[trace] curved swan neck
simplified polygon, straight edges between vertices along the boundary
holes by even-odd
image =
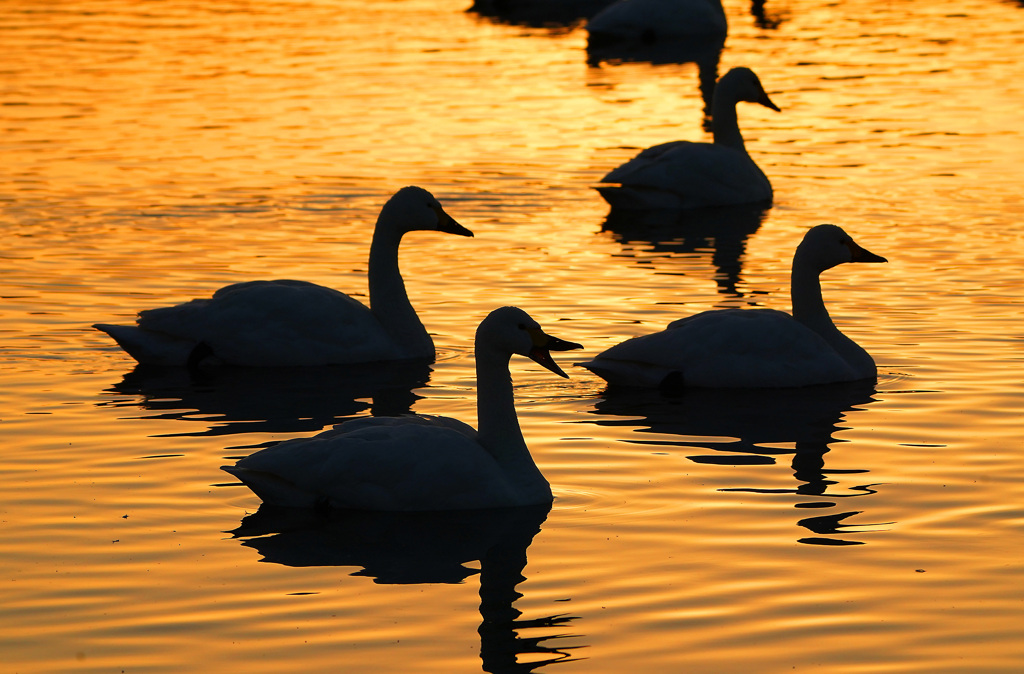
[[[382,213],[374,232],[370,249],[367,275],[368,279],[370,309],[395,342],[411,356],[433,356],[435,352],[432,341],[410,302],[398,265],[398,251],[403,233],[381,223]]]
[[[522,434],[514,404],[513,387],[508,365],[510,357],[478,342],[476,348],[478,435],[479,441],[502,467],[511,484],[522,491],[544,490],[550,495],[550,488],[534,462]]]
[[[714,143],[741,150],[745,152],[745,144],[739,128],[736,107],[737,100],[729,81],[717,83],[712,102],[712,126]]]
[[[875,376],[876,366],[870,354],[854,341],[842,333],[834,324],[823,302],[820,281],[820,272],[807,263],[801,264],[801,257],[799,247],[794,259],[791,277],[791,296],[793,316],[799,322],[818,334],[842,357],[859,376],[865,378]]]
[[[793,317],[804,325],[821,334],[835,327],[824,304],[820,284],[819,272],[805,265],[800,264],[801,258],[798,252],[794,259],[791,275],[791,297]]]

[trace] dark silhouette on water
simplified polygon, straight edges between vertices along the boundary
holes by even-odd
[[[467,12],[474,13],[498,23],[546,28],[568,28],[581,23],[593,16],[615,0],[475,0]]]
[[[138,407],[153,414],[147,418],[176,419],[204,424],[205,429],[172,434],[186,436],[208,436],[256,432],[304,432],[324,429],[357,414],[396,415],[409,413],[414,402],[420,398],[413,390],[427,385],[431,372],[431,363],[425,359],[381,363],[303,368],[220,368],[207,372],[139,365],[106,391],[113,396],[97,405],[131,408]]]
[[[594,406],[593,414],[598,415],[597,425],[636,428],[638,433],[686,437],[686,439],[630,440],[635,444],[669,450],[674,447],[686,452],[707,448],[715,453],[686,454],[687,460],[706,465],[738,466],[775,465],[778,456],[789,454],[795,485],[787,488],[749,487],[720,487],[718,491],[769,494],[789,493],[805,499],[793,504],[799,510],[832,509],[843,499],[874,494],[878,485],[867,482],[840,491],[833,476],[867,474],[867,469],[829,469],[824,459],[834,444],[844,442],[833,435],[846,427],[841,425],[845,414],[874,401],[875,384],[872,380],[845,383],[786,389],[690,389],[671,396],[648,390],[608,390]],[[877,530],[885,523],[844,525],[842,521],[863,511],[805,516],[796,523],[817,535],[798,539],[802,543],[826,545],[853,545],[861,543],[840,537],[853,527],[860,533]],[[779,444],[793,444],[793,449],[778,448]],[[709,440],[694,440],[694,436],[703,436]]]
[[[611,232],[623,248],[623,256],[629,256],[638,264],[652,269],[655,274],[678,274],[672,262],[676,257],[697,255],[710,257],[710,262],[715,269],[714,280],[721,294],[731,297],[744,297],[738,287],[742,279],[742,265],[749,237],[755,233],[766,217],[768,209],[757,205],[744,205],[733,207],[680,210],[642,210],[612,208],[602,226],[602,231]]]
[[[478,572],[480,577],[481,655],[483,670],[496,674],[523,674],[547,665],[578,660],[572,653],[582,645],[563,645],[566,641],[579,639],[579,635],[558,632],[578,617],[557,614],[526,620],[514,604],[522,595],[515,587],[525,580],[526,552],[550,511],[550,505],[470,511],[399,513],[336,511],[321,514],[311,510],[278,508],[262,505],[256,513],[246,516],[231,534],[262,556],[261,561],[295,567],[323,566],[362,567],[350,575],[370,577],[378,584],[460,583]],[[466,565],[479,560],[479,572]],[[520,656],[530,656],[527,662],[519,662]],[[519,635],[529,629],[530,636]]]

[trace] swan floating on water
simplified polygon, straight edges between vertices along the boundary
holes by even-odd
[[[721,0],[618,0],[605,8],[590,19],[586,26],[592,42],[601,42],[626,40],[648,43],[696,36],[715,35],[725,35],[728,29],[727,19]]]
[[[756,74],[748,68],[739,67],[732,69],[720,78],[715,87],[712,99],[712,117],[713,143],[682,141],[672,141],[647,148],[603,177],[601,183],[616,183],[619,187],[599,187],[598,190],[609,203],[618,208],[655,208],[674,209],[772,202],[773,193],[770,181],[748,154],[738,124],[736,104],[741,101],[757,103],[775,111],[781,111],[770,99]]]
[[[438,231],[472,238],[472,232],[456,222],[427,190],[409,185],[395,193],[382,207],[373,235],[368,263],[369,308],[344,293],[308,282],[292,280],[254,281],[230,285],[216,291],[211,299],[196,299],[179,305],[140,312],[136,325],[96,324],[92,326],[110,335],[127,352],[140,363],[169,366],[194,365],[211,356],[221,363],[245,366],[308,366],[436,357],[433,343],[410,302],[398,266],[398,247],[404,234],[411,231]]]
[[[490,312],[476,331],[475,350],[479,431],[453,418],[432,416],[370,417],[348,422],[311,438],[295,439],[261,450],[222,469],[239,478],[267,504],[291,507],[317,507],[383,511],[459,510],[532,505],[552,502],[552,490],[530,455],[517,420],[508,363],[512,354],[525,355],[563,378],[567,376],[554,361],[549,352],[576,349],[583,346],[547,335],[527,313],[517,307],[503,307]]]
[[[822,298],[819,274],[845,262],[887,262],[884,258],[862,248],[840,227],[824,223],[808,230],[794,255],[791,278],[792,315],[773,309],[727,309],[706,311],[671,323],[664,331],[625,340],[581,365],[614,385],[669,389],[689,387],[751,388],[793,387],[867,379],[877,377],[876,363],[864,349],[840,332],[830,318]]]

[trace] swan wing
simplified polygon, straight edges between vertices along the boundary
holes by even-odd
[[[278,366],[296,366],[364,362],[404,357],[370,310],[355,299],[335,290],[303,281],[278,280],[240,283],[221,288],[209,299],[199,299],[174,306],[143,311],[139,314],[138,327],[146,334],[194,346],[202,341],[223,362],[239,365]],[[185,360],[172,364],[183,365]]]
[[[657,387],[674,381],[668,377],[677,377],[676,383],[686,386],[735,388],[790,387],[853,380],[857,378],[852,369],[825,340],[784,312],[766,309],[744,310],[735,309],[705,312],[673,322],[663,331],[629,339],[607,350],[583,365],[614,385]]]
[[[773,194],[769,180],[745,151],[717,144],[674,141],[649,148],[607,174],[601,182],[621,184],[621,189],[638,195],[638,200],[644,196],[657,207],[668,199],[674,199],[677,208],[691,208],[771,201]]]
[[[336,508],[391,511],[447,510],[498,507],[515,504],[514,497],[494,459],[475,439],[471,428],[455,420],[436,417],[409,416],[388,418],[376,417],[353,421],[311,438],[291,440],[255,453],[223,469],[239,478],[266,502],[291,507],[327,506]]]

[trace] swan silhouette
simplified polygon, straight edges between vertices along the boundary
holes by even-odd
[[[351,421],[314,437],[288,441],[252,454],[223,469],[237,477],[268,504],[292,507],[317,507],[388,511],[456,510],[533,505],[552,502],[552,490],[530,455],[517,420],[508,365],[512,353],[526,356],[560,376],[566,377],[548,352],[583,348],[579,345],[548,336],[528,314],[517,307],[502,307],[491,312],[477,328],[475,346],[479,431],[456,419],[436,416],[371,417]]]
[[[618,0],[592,17],[586,25],[591,42],[605,42],[619,40],[638,41],[648,43],[703,35],[725,35],[728,29],[727,19],[721,0]]]
[[[599,187],[598,191],[612,206],[620,208],[694,208],[752,203],[770,203],[774,197],[770,181],[748,154],[738,124],[736,105],[739,101],[755,102],[776,111],[781,111],[769,98],[756,74],[748,68],[740,67],[732,69],[720,78],[713,92],[711,126],[713,133],[714,143],[674,141],[653,146],[642,151],[633,158],[605,175],[600,182],[615,184],[619,187]]]
[[[411,185],[398,191],[384,204],[376,224],[369,254],[368,277],[370,307],[336,290],[303,281],[289,280],[255,281],[233,284],[220,289],[209,299],[196,299],[179,305],[140,312],[136,325],[96,324],[92,326],[110,335],[121,347],[140,363],[168,366],[195,364],[211,356],[224,364],[247,366],[305,366],[422,358],[434,359],[434,344],[409,301],[398,265],[398,247],[404,234],[411,231],[437,231],[464,236],[473,236],[472,232],[456,222],[427,190]]]
[[[671,389],[685,387],[794,387],[874,378],[877,374],[875,362],[865,350],[837,329],[823,304],[819,273],[845,262],[886,262],[885,258],[863,249],[839,226],[825,224],[809,229],[794,254],[791,278],[792,315],[774,309],[727,309],[707,311],[673,322],[663,331],[632,338],[612,347],[582,365],[613,385]]]

